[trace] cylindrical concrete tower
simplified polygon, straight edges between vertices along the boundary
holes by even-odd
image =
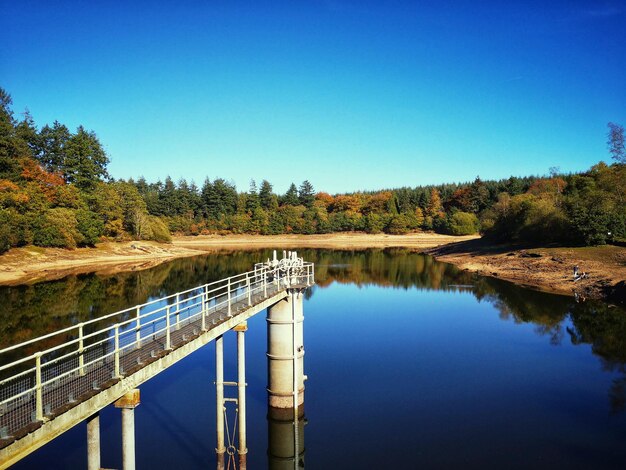
[[[303,301],[304,289],[290,288],[288,297],[278,302],[268,309],[267,317],[268,331],[267,339],[268,343],[268,381],[269,403],[270,408],[294,409],[294,396],[297,396],[296,405],[298,409],[302,408],[304,401],[304,384],[305,376],[303,372],[304,357],[303,324]],[[293,389],[296,384],[297,391]]]

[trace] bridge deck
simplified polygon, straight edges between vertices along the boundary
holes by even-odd
[[[227,289],[224,279],[214,291],[214,295],[209,298],[209,285],[188,291],[181,297],[176,293],[176,304],[157,303],[152,311],[144,313],[137,306],[137,319],[129,319],[85,335],[80,327],[80,341],[74,338],[69,341],[67,348],[52,348],[53,353],[43,364],[38,352],[33,356],[37,365],[0,381],[0,456],[14,443],[40,428],[45,423],[58,417],[175,351],[227,323],[243,321],[250,316],[245,313],[256,309],[265,302],[290,288],[303,288],[312,284],[312,268],[302,277],[276,276],[277,271],[255,271],[254,276],[246,274],[246,283],[228,280]],[[3,364],[0,371],[7,369]]]

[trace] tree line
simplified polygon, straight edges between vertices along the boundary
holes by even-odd
[[[14,246],[28,245],[65,247],[90,246],[103,239],[124,240],[135,239],[169,241],[172,233],[191,235],[239,233],[262,234],[307,234],[352,231],[399,234],[422,230],[458,235],[478,233],[503,241],[599,244],[626,237],[626,163],[623,126],[609,123],[608,147],[615,164],[599,163],[586,172],[564,175],[552,168],[549,176],[512,177],[500,180],[483,181],[478,176],[473,182],[408,187],[333,195],[316,191],[309,181],[291,185],[284,194],[277,194],[268,180],[251,181],[247,191],[238,191],[233,183],[222,178],[205,179],[200,187],[186,179],[148,182],[143,178],[124,180],[110,178],[107,169],[109,160],[96,134],[80,125],[74,132],[58,122],[38,128],[28,110],[19,121],[12,110],[11,96],[0,88],[0,253]]]

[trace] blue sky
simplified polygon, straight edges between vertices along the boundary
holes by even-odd
[[[110,157],[109,172],[118,179],[143,175],[151,182],[165,177],[194,179],[200,185],[205,176],[234,180],[240,190],[247,189],[250,179],[268,179],[280,193],[291,183],[309,179],[317,190],[336,192],[447,182],[547,173],[552,165],[564,171],[581,171],[602,159],[609,161],[606,145],[607,121],[626,123],[626,1],[506,1],[370,2],[366,1],[250,2],[73,2],[0,0],[3,34],[0,50],[0,85],[12,94],[16,113],[28,107],[39,126],[57,120],[73,128],[81,124],[97,133]]]

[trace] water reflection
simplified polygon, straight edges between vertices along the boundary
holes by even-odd
[[[532,324],[536,333],[556,346],[567,339],[576,345],[587,344],[600,360],[602,369],[620,374],[621,378],[615,379],[609,393],[612,412],[622,412],[626,406],[626,313],[623,308],[599,302],[576,303],[573,298],[528,290],[496,279],[477,276],[407,249],[349,251],[317,250],[301,250],[303,257],[316,264],[316,287],[308,291],[307,296],[315,295],[315,289],[323,289],[334,283],[362,286],[373,285],[399,289],[417,289],[470,292],[481,302],[490,302],[503,320]],[[228,252],[175,260],[146,270],[112,275],[85,274],[69,276],[65,279],[31,285],[0,288],[0,348],[57,330],[61,328],[172,293],[248,270],[255,263],[271,256],[271,250]]]

